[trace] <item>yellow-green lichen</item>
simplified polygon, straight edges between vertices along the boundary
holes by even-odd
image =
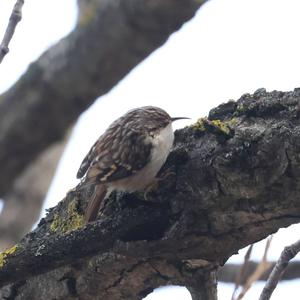
[[[207,118],[199,118],[196,123],[192,124],[193,125],[189,126],[195,130],[200,131],[205,131],[206,127],[205,129],[205,125],[208,121]]]
[[[238,104],[237,108],[236,109],[237,112],[240,113],[244,113],[247,109],[245,105],[243,104]]]
[[[229,120],[223,121],[219,119],[211,120],[206,119],[208,118],[199,118],[196,123],[192,124],[193,125],[189,126],[198,132],[205,132],[203,131],[215,132],[220,133],[226,135],[231,135],[232,131],[231,127],[237,126],[238,122],[237,118],[233,118]]]
[[[67,213],[67,217],[58,215],[59,214],[55,214],[52,222],[50,226],[51,231],[60,233],[65,234],[77,229],[83,226],[84,222],[83,221],[83,215],[79,214],[77,208],[77,202],[74,200],[69,203]]]
[[[15,253],[15,252],[17,249],[17,245],[14,246],[1,253],[0,254],[0,267],[3,267],[5,265],[7,257],[14,253]]]
[[[225,122],[225,123],[229,125],[230,127],[235,126],[238,124],[238,119],[234,117],[233,118]]]
[[[225,122],[220,121],[222,120],[216,119],[218,120],[212,120],[211,123],[212,124],[216,127],[223,133],[227,135],[231,134],[230,133],[230,129],[229,125]]]

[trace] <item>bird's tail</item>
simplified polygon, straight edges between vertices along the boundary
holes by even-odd
[[[89,202],[85,212],[84,219],[85,224],[86,224],[93,221],[97,218],[98,212],[100,208],[101,204],[105,197],[107,192],[107,187],[103,184],[100,184],[96,185],[94,193],[92,198]]]

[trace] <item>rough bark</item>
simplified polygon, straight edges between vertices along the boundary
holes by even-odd
[[[156,287],[167,284],[180,284],[189,287],[195,299],[202,299],[194,278],[213,278],[216,269],[241,248],[260,240],[282,228],[300,221],[300,155],[300,132],[299,111],[300,89],[290,93],[277,92],[267,93],[261,89],[252,95],[246,94],[236,102],[228,102],[211,111],[208,119],[201,119],[193,126],[177,131],[175,145],[164,168],[173,171],[145,201],[142,194],[129,194],[113,193],[106,203],[104,210],[96,222],[82,228],[82,215],[92,191],[78,188],[70,192],[40,223],[37,229],[28,235],[15,247],[2,254],[0,273],[1,293],[8,295],[14,294],[16,299],[39,299],[43,298],[68,299],[75,297],[82,299],[140,299]]]
[[[73,32],[48,50],[35,62],[30,65],[27,71],[10,90],[0,96],[0,196],[4,196],[12,187],[15,177],[47,147],[53,143],[62,139],[66,131],[82,112],[98,97],[106,93],[114,86],[132,69],[152,52],[164,43],[170,35],[192,17],[205,0],[189,0],[185,1],[177,0],[129,0],[125,1],[111,0],[90,2],[92,9],[86,10],[80,16],[78,24]]]

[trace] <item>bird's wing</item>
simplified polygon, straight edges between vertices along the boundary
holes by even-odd
[[[96,182],[108,182],[127,177],[131,175],[144,167],[150,160],[152,144],[146,140],[146,136],[138,132],[126,129],[126,135],[122,132],[122,128],[114,128],[113,130],[109,130],[102,136],[99,139],[93,146],[83,161],[76,177],[81,178],[87,172],[86,178],[97,178]]]
[[[91,163],[95,157],[96,153],[97,154],[96,150],[98,142],[99,144],[99,139],[98,139],[91,148],[90,150],[85,157],[82,162],[80,166],[76,176],[78,179],[83,177],[87,171],[90,166]]]

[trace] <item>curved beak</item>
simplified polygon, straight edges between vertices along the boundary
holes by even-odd
[[[174,117],[176,118],[171,118],[171,120],[172,122],[183,119],[191,119],[187,117]]]

